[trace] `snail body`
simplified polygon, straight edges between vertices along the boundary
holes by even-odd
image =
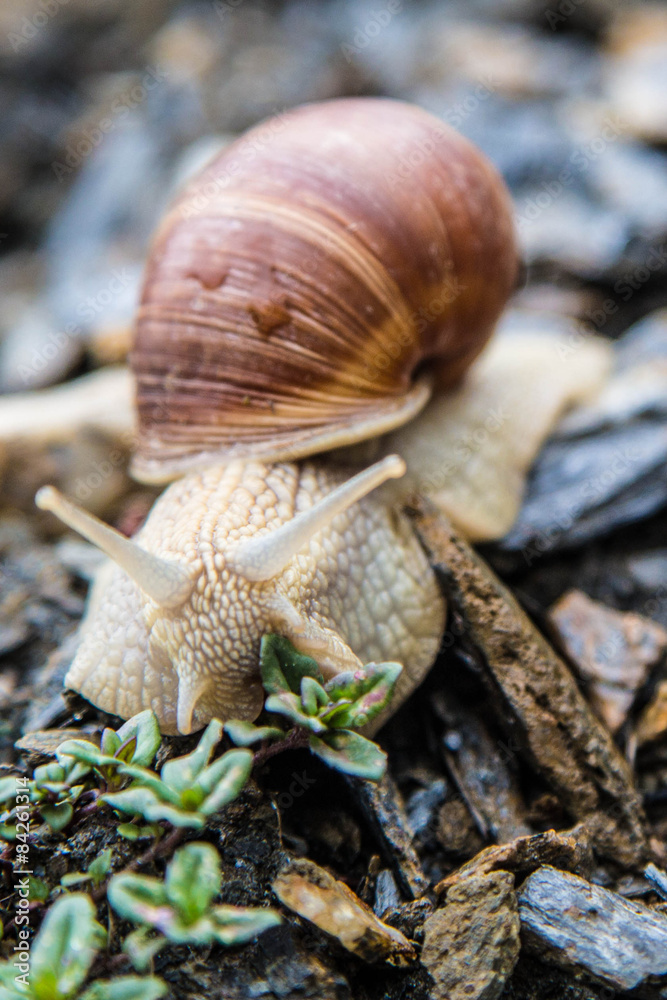
[[[187,733],[203,727],[212,717],[254,719],[262,708],[263,696],[257,669],[260,636],[274,632],[287,636],[301,651],[314,656],[326,678],[369,662],[395,659],[408,664],[413,680],[423,675],[435,658],[444,625],[444,602],[433,574],[405,515],[370,497],[338,513],[298,548],[282,548],[278,537],[300,514],[310,514],[337,489],[350,490],[348,472],[311,462],[273,464],[236,462],[181,478],[164,492],[134,542],[171,565],[182,567],[191,578],[190,593],[172,601],[159,593],[153,598],[121,567],[109,562],[94,585],[88,623],[66,683],[106,710],[126,718],[145,708],[153,708],[165,733]],[[402,463],[392,458],[375,477],[402,471]],[[267,541],[264,552],[252,551]],[[406,671],[401,684],[411,684]]]
[[[190,733],[215,717],[254,720],[263,705],[257,658],[262,635],[275,631],[315,658],[327,678],[372,660],[398,660],[404,667],[391,708],[403,701],[434,662],[444,627],[446,606],[437,581],[401,507],[407,498],[384,482],[402,476],[419,439],[419,412],[435,393],[424,416],[430,437],[456,443],[456,421],[484,415],[485,378],[462,381],[466,369],[485,345],[516,279],[517,263],[509,198],[501,180],[480,152],[442,123],[419,109],[398,102],[364,99],[308,106],[289,114],[262,148],[239,139],[186,188],[158,232],[148,264],[131,362],[137,381],[138,443],[132,470],[145,482],[175,481],[158,500],[135,540],[126,539],[46,486],[36,500],[110,555],[94,585],[78,651],[65,682],[102,709],[125,717],[152,708],[164,733]],[[563,368],[578,386],[557,390],[552,418],[566,400],[596,380],[599,363],[583,349]],[[361,472],[341,447],[370,440],[381,460]],[[459,394],[442,418],[455,426],[442,436],[432,412],[438,395]],[[525,370],[521,386],[504,377],[502,399],[529,392],[534,376]],[[443,455],[427,450],[424,461],[440,490]],[[401,458],[381,436],[413,420],[407,439],[394,430]],[[525,405],[512,426],[520,436],[532,419]],[[410,489],[419,489],[419,471],[411,467]]]

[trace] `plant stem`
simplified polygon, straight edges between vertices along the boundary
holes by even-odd
[[[150,863],[160,857],[171,854],[181,841],[186,831],[184,827],[174,827],[168,835],[154,842],[150,848],[137,858],[132,861],[120,872],[115,874],[126,874]],[[90,893],[94,901],[98,902],[106,896],[108,880]]]
[[[253,766],[259,766],[265,763],[269,759],[274,756],[285,751],[302,748],[308,746],[309,734],[307,730],[299,728],[295,728],[289,732],[285,739],[267,745],[261,748],[254,753],[253,762]]]

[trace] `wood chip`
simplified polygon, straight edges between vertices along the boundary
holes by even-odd
[[[519,913],[521,921],[522,940],[528,949],[559,965],[576,969],[617,990],[627,991],[637,989],[641,996],[664,997],[667,980],[667,918],[644,905],[627,899],[574,875],[545,866],[530,876],[519,891]]]
[[[372,911],[343,883],[335,879],[329,872],[308,860],[290,860],[280,871],[272,887],[279,900],[287,907],[314,924],[321,930],[337,938],[346,949],[365,961],[372,963],[386,962],[398,966],[405,966],[416,959],[416,952],[412,944],[401,932],[379,920]]]
[[[57,749],[65,741],[71,739],[85,739],[99,747],[100,737],[98,733],[90,733],[81,729],[69,728],[41,730],[29,732],[15,742],[14,746],[18,749],[31,754],[54,757]]]
[[[566,833],[557,833],[553,830],[531,836],[519,837],[511,843],[485,848],[463,866],[446,877],[434,889],[439,894],[451,891],[458,883],[474,874],[480,876],[499,870],[525,875],[546,864],[559,868],[586,874],[592,869],[592,856],[588,831],[583,824]]]
[[[452,779],[475,821],[479,833],[487,840],[504,842],[531,832],[526,820],[526,808],[516,775],[509,764],[512,753],[511,747],[500,746],[479,714],[451,691],[437,693],[433,700],[433,709],[448,728],[441,747],[442,755]]]
[[[595,831],[597,851],[631,868],[646,860],[648,849],[641,800],[633,784],[631,772],[607,730],[593,714],[567,665],[559,658],[496,575],[428,502],[421,500],[416,511],[416,527],[434,565],[441,571],[446,592],[467,623],[467,637],[483,653],[487,682],[499,715],[499,720],[522,753],[558,795],[564,807],[576,821],[598,814],[603,816]]]
[[[638,691],[645,683],[651,669],[662,657],[667,649],[667,631],[658,624],[635,613],[621,612],[594,601],[581,591],[571,589],[550,610],[549,617],[556,629],[566,651],[588,689],[588,697],[596,713],[613,733],[617,733],[625,721]]]
[[[427,892],[429,884],[412,841],[413,835],[397,787],[387,771],[379,783],[351,777],[347,778],[346,782],[355,801],[366,818],[387,862],[391,864],[395,876],[403,892],[412,900],[418,898]]]
[[[505,872],[469,875],[451,889],[445,906],[427,919],[424,926],[424,944],[421,960],[436,984],[431,994],[433,1000],[495,1000],[502,993],[505,982],[513,970],[519,954],[519,920],[512,876]]]

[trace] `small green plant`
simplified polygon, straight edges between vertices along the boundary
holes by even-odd
[[[121,786],[124,782],[124,775],[119,772],[119,765],[126,764],[148,767],[152,762],[160,746],[161,740],[157,719],[152,711],[146,710],[131,718],[116,731],[109,728],[103,730],[100,747],[87,739],[71,739],[58,746],[57,757],[61,764],[70,759],[93,768],[103,781],[107,789],[111,790]]]
[[[62,895],[50,909],[36,938],[28,949],[27,938],[19,931],[19,944],[26,947],[24,952],[19,947],[12,958],[0,964],[0,1000],[102,1000],[156,1000],[166,994],[167,986],[155,977],[122,976],[109,980],[98,980],[84,990],[83,985],[99,950],[106,943],[106,931],[96,920],[94,907],[89,897],[81,893]]]
[[[287,639],[276,635],[267,635],[261,640],[260,665],[263,684],[269,696],[264,704],[268,724],[256,726],[233,719],[225,725],[225,730],[236,745],[249,746],[264,740],[287,740],[289,735],[284,728],[270,720],[270,716],[284,716],[306,735],[310,750],[337,770],[373,780],[380,780],[386,768],[386,755],[377,745],[353,730],[369,723],[389,704],[402,666],[397,663],[368,664],[360,670],[341,673],[326,683],[317,664],[312,658],[298,652]]]
[[[0,818],[0,836],[8,840],[15,841],[31,819],[36,813],[53,832],[60,830],[69,823],[73,815],[75,804],[86,789],[86,780],[91,770],[88,765],[70,759],[62,764],[56,761],[35,768],[32,780],[9,777],[0,780],[0,804],[8,804],[13,799],[21,802],[6,810]]]
[[[221,875],[219,857],[214,847],[208,843],[192,842],[176,851],[167,869],[164,881],[153,877],[123,872],[111,878],[108,889],[108,901],[120,916],[140,925],[140,929],[126,939],[124,948],[138,968],[144,968],[151,956],[167,942],[203,945],[218,942],[225,945],[242,944],[281,922],[280,916],[271,909],[213,905],[213,900],[221,891]],[[150,931],[158,931],[158,937],[149,937]]]
[[[208,818],[238,796],[249,778],[253,760],[252,754],[246,750],[231,750],[210,764],[211,755],[222,737],[222,724],[214,719],[205,730],[196,749],[190,754],[165,762],[159,774],[135,763],[119,763],[118,768],[119,775],[131,779],[132,783],[127,789],[102,795],[102,800],[123,813],[142,817],[149,823],[165,820],[175,827],[203,828]]]
[[[36,768],[30,780],[18,779],[11,777],[0,779],[0,804],[7,804],[19,794],[22,805],[9,808],[0,818],[0,836],[10,840],[17,840],[17,823],[26,823],[35,815],[41,818],[53,832],[61,831],[73,818],[75,808],[83,793],[95,789],[91,794],[96,795],[100,786],[106,790],[119,788],[130,780],[118,772],[119,765],[126,763],[142,765],[151,763],[160,744],[160,735],[156,716],[148,709],[126,722],[117,731],[107,728],[103,732],[100,746],[85,737],[64,741],[56,751],[57,760]],[[29,801],[24,805],[26,795]]]
[[[66,874],[61,878],[60,883],[63,888],[67,888],[87,882],[91,882],[95,889],[99,888],[103,883],[110,869],[112,860],[112,850],[108,848],[101,852],[90,864],[85,872],[70,872]]]

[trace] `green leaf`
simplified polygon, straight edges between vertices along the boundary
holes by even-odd
[[[282,917],[275,911],[270,909],[227,906],[213,907],[212,915],[215,929],[214,934],[216,941],[226,945],[236,945],[244,943],[256,937],[268,929],[282,923]]]
[[[28,992],[20,985],[16,982],[16,977],[21,974],[18,969],[13,966],[12,961],[7,961],[0,964],[0,1000],[33,1000],[34,995],[28,987]]]
[[[161,827],[157,823],[153,823],[140,826],[133,823],[124,823],[117,826],[117,832],[123,837],[131,841],[133,841],[144,838],[153,838],[157,837],[163,832]]]
[[[141,926],[125,937],[121,950],[126,954],[137,971],[145,971],[150,965],[153,958],[162,947],[167,943],[167,939],[161,935],[154,934],[151,927]]]
[[[120,762],[127,763],[131,763],[134,759],[137,743],[137,739],[136,735],[132,735],[119,746],[114,757]]]
[[[192,924],[205,914],[212,900],[220,892],[221,878],[220,863],[218,853],[211,844],[196,842],[187,845],[175,852],[174,857],[167,869],[165,881],[166,896],[186,925]]]
[[[66,779],[65,779],[70,788],[74,788],[78,784],[87,776],[91,773],[91,767],[83,762],[73,762],[73,765],[67,768]]]
[[[231,720],[224,724],[224,730],[235,744],[243,747],[252,745],[265,739],[279,739],[285,737],[285,732],[281,729],[271,726],[256,726],[249,722],[238,720]]]
[[[206,797],[199,811],[205,816],[210,816],[238,797],[248,780],[252,769],[253,757],[252,752],[242,749],[229,751],[202,772],[196,786],[202,789]]]
[[[167,994],[168,988],[164,982],[156,977],[121,976],[110,980],[103,980],[96,982],[84,992],[79,1000],[157,1000]]]
[[[119,873],[111,878],[107,890],[107,898],[114,909],[122,917],[136,923],[156,926],[163,920],[171,915],[172,909],[167,900],[165,886],[161,881],[154,877],[138,875],[131,873]]]
[[[375,781],[379,781],[385,773],[387,761],[386,754],[376,744],[356,733],[346,730],[336,730],[326,734],[322,739],[311,735],[309,742],[312,751],[329,765],[342,772]]]
[[[111,866],[112,854],[112,850],[107,848],[100,853],[89,865],[87,871],[88,876],[92,879],[94,886],[97,887],[104,881],[104,877],[108,874]]]
[[[63,829],[70,821],[73,815],[73,808],[70,802],[60,802],[53,804],[40,804],[39,809],[41,815],[45,822],[53,832],[57,832]]]
[[[90,876],[86,873],[75,871],[63,875],[60,880],[60,885],[65,888],[80,884],[90,880]]]
[[[65,783],[66,771],[64,765],[54,761],[34,768],[33,777],[37,786],[42,787],[48,783],[56,782],[57,783]]]
[[[70,997],[83,983],[97,951],[103,946],[106,940],[106,933],[95,919],[95,910],[89,897],[83,894],[67,894],[60,897],[48,911],[39,933],[32,948],[30,976],[31,991],[36,1000],[53,1000]]]
[[[330,713],[322,713],[321,718],[330,727],[341,728],[360,727],[371,721],[390,703],[398,677],[402,671],[401,663],[387,662],[379,664],[369,663],[361,670],[339,674],[326,684],[326,690],[332,703],[349,702],[349,704],[336,705]]]
[[[326,732],[326,726],[318,718],[307,715],[302,709],[300,697],[292,693],[271,694],[266,700],[265,707],[267,711],[284,715],[297,725],[307,729],[317,734]]]
[[[214,750],[222,737],[222,723],[215,718],[209,724],[205,730],[196,749],[191,754],[168,761],[162,768],[160,774],[162,781],[170,788],[179,794],[191,787],[201,772],[208,763]]]
[[[48,898],[50,891],[49,885],[43,881],[33,876],[29,876],[28,892],[28,896],[31,901],[45,902]]]
[[[131,760],[133,764],[149,767],[153,760],[160,746],[161,738],[157,718],[151,710],[146,710],[129,719],[117,732],[120,742],[125,742],[132,736],[136,737],[136,746]]]
[[[118,734],[112,729],[107,727],[103,731],[101,739],[100,748],[103,754],[113,757],[120,746],[122,741]]]
[[[299,653],[290,641],[284,637],[273,634],[268,634],[262,637],[260,649],[260,669],[263,685],[268,694],[292,693],[299,693],[302,677],[309,676],[314,678],[322,684],[324,679],[315,660],[305,654]]]
[[[301,701],[304,711],[309,716],[315,716],[319,710],[330,703],[330,699],[326,691],[318,681],[311,677],[303,677],[301,681]]]
[[[121,763],[118,768],[120,774],[134,779],[132,788],[141,787],[148,789],[158,798],[175,805],[180,803],[180,795],[168,787],[154,771],[138,765]]]
[[[106,755],[92,742],[82,739],[71,739],[63,742],[56,750],[56,755],[59,762],[66,766],[69,762],[67,758],[99,768],[107,766],[116,766],[117,762],[113,756]]]
[[[163,801],[156,796],[150,788],[133,787],[119,792],[104,795],[100,798],[119,811],[127,813],[133,816],[140,815],[150,823],[165,820],[176,826],[190,827],[200,829],[206,824],[203,817],[194,812],[188,812],[181,809],[180,804],[173,806]]]
[[[131,841],[134,841],[138,839],[140,834],[140,828],[138,825],[131,823],[125,823],[117,825],[117,831],[120,836]]]
[[[17,776],[10,776],[0,779],[0,803],[14,800],[17,794],[26,794],[28,787],[17,784]]]

